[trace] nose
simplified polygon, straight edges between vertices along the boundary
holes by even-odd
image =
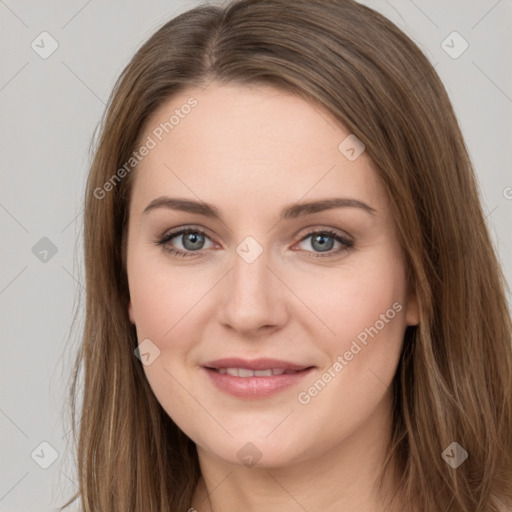
[[[264,250],[252,263],[247,261],[237,253],[234,253],[233,266],[223,281],[222,300],[219,309],[219,317],[221,324],[246,336],[256,336],[267,335],[283,326],[288,319],[287,298],[290,292],[278,276],[276,271],[272,268],[271,255],[268,251]]]

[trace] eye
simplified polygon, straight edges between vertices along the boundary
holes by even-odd
[[[301,239],[300,243],[304,243],[306,240],[311,239],[308,245],[313,248],[314,251],[318,251],[320,252],[313,255],[313,258],[334,256],[352,248],[354,246],[354,242],[346,237],[334,231],[326,229],[328,230],[320,230],[311,232]],[[332,249],[336,242],[342,246],[336,250],[332,251]]]
[[[204,248],[205,240],[209,238],[204,231],[196,228],[182,228],[168,233],[160,239],[156,241],[156,245],[163,246],[164,250],[176,256],[185,257],[193,257]],[[181,244],[183,248],[178,248],[174,247],[174,243],[170,243],[176,238]]]
[[[203,249],[205,249],[205,241],[210,239],[205,232],[197,228],[188,227],[177,229],[166,234],[155,242],[155,244],[164,248],[164,250],[174,256],[185,257],[190,257],[199,256]],[[354,242],[346,237],[334,231],[327,229],[312,231],[300,240],[299,244],[305,243],[306,240],[311,239],[309,244],[314,250],[303,249],[307,252],[314,252],[312,258],[334,256],[348,250],[354,246]],[[176,248],[174,240],[176,238],[181,247]],[[332,250],[336,243],[342,245],[336,250]]]

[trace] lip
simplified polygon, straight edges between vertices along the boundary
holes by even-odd
[[[315,368],[310,365],[304,365],[276,359],[263,358],[248,360],[237,358],[223,358],[203,364],[202,367],[216,387],[223,392],[238,398],[251,399],[260,399],[268,397],[299,383]],[[218,373],[218,368],[243,368],[255,371],[269,369],[281,369],[287,371],[292,371],[295,373],[284,373],[279,375],[265,376],[241,377]]]

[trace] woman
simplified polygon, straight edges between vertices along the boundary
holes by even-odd
[[[223,7],[199,6],[168,22],[143,45],[121,75],[112,94],[87,185],[85,205],[86,324],[72,392],[74,398],[80,369],[84,370],[84,392],[77,451],[81,502],[84,510],[121,511],[341,510],[348,511],[504,511],[512,508],[512,375],[511,326],[504,293],[504,280],[486,229],[472,167],[448,96],[432,66],[410,39],[380,14],[351,0],[318,0],[289,3],[283,0],[240,0]]]

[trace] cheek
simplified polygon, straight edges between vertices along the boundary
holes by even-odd
[[[204,279],[199,272],[182,272],[166,264],[165,260],[151,261],[145,260],[134,253],[128,271],[131,304],[134,320],[136,324],[139,340],[146,338],[154,339],[158,346],[165,345],[165,340],[173,338],[173,344],[180,344],[179,338],[174,333],[188,323],[194,314],[194,310],[207,290]]]
[[[401,320],[403,314],[396,315],[398,309],[405,311],[406,291],[405,271],[399,262],[386,264],[382,261],[377,261],[373,258],[368,258],[367,261],[359,261],[357,265],[336,269],[332,269],[328,272],[306,275],[300,280],[296,279],[298,294],[303,297],[307,297],[307,304],[313,312],[323,323],[327,334],[326,339],[343,339],[356,336],[360,332],[376,323],[384,315],[389,311],[386,319],[391,316],[393,320],[398,316]],[[400,331],[402,321],[385,323],[389,330]],[[399,303],[401,307],[392,308],[394,303]]]
[[[335,308],[331,308],[331,315],[335,331],[343,335],[344,340],[347,336],[353,339],[357,338],[364,343],[366,333],[371,332],[376,336],[375,329],[377,329],[381,339],[396,339],[403,329],[403,319],[400,312],[404,310],[404,304],[405,296],[396,274],[374,276],[368,279],[358,279],[353,282],[347,281],[342,289],[344,293],[340,293]]]
[[[337,366],[335,382],[331,390],[355,388],[369,396],[384,390],[382,382],[388,384],[392,381],[399,359],[406,325],[405,316],[407,293],[405,271],[399,255],[392,251],[382,251],[367,258],[360,258],[356,264],[314,276],[310,274],[302,280],[298,294],[308,297],[307,305],[316,314],[314,320],[303,324],[304,328],[312,331],[316,343],[326,356],[326,371],[337,360],[342,366]]]
[[[188,424],[188,412],[193,406],[181,383],[189,382],[188,368],[185,362],[195,339],[199,338],[193,333],[199,329],[198,316],[201,298],[208,291],[203,276],[190,272],[182,272],[167,265],[165,259],[152,260],[142,251],[133,250],[128,267],[128,273],[131,303],[139,344],[148,338],[158,348],[157,355],[148,365],[143,367],[148,382],[158,401],[167,412],[180,426]]]
[[[392,383],[400,357],[405,329],[405,302],[406,298],[405,275],[399,263],[387,264],[374,263],[339,272],[339,279],[334,273],[325,285],[326,294],[320,294],[317,279],[315,288],[311,279],[309,290],[315,290],[308,305],[314,310],[323,323],[316,322],[317,332],[323,334],[315,336],[315,342],[325,355],[325,364],[315,376],[303,386],[297,398],[305,414],[315,415],[329,425],[323,431],[326,443],[335,442],[341,434],[348,435],[363,425],[385,399]]]

